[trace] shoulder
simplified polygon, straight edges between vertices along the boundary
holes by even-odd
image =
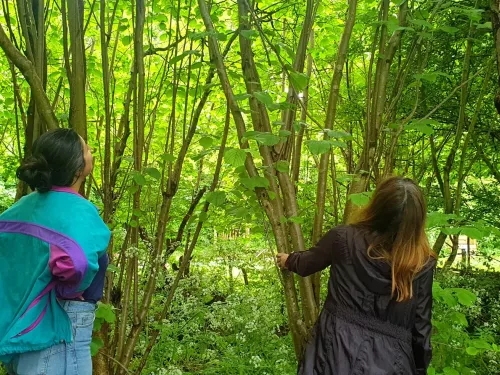
[[[351,226],[344,225],[340,225],[333,228],[329,230],[325,236],[328,240],[329,244],[330,243],[334,258],[338,259],[344,258],[348,256],[348,239],[352,230]]]
[[[97,207],[89,201],[79,195],[67,193],[55,192],[48,192],[43,195],[51,212],[56,214],[58,218],[59,223],[64,216],[68,218],[65,226],[73,233],[81,232],[87,235],[91,233],[94,235],[109,236],[109,229],[100,216]]]
[[[428,283],[432,284],[437,263],[437,259],[436,258],[431,256],[421,270],[414,279],[421,285]]]

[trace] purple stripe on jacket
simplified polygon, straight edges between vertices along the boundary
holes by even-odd
[[[37,224],[15,221],[0,221],[0,233],[14,233],[28,235],[39,239],[50,244],[50,252],[49,266],[56,279],[61,282],[56,287],[59,298],[75,298],[78,294],[77,292],[86,273],[88,268],[88,262],[83,250],[78,243],[69,237],[61,233]],[[68,282],[64,286],[64,280]]]

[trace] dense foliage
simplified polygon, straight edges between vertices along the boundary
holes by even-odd
[[[0,213],[29,190],[15,179],[16,166],[30,154],[32,143],[40,133],[58,126],[75,128],[93,147],[96,165],[85,190],[88,197],[97,204],[114,235],[109,250],[111,260],[105,294],[97,314],[93,347],[95,369],[97,374],[293,374],[297,355],[317,314],[326,287],[317,296],[315,286],[326,283],[325,276],[302,279],[276,269],[273,253],[304,250],[318,239],[325,230],[343,222],[367,202],[378,180],[397,173],[415,179],[424,190],[429,207],[428,236],[441,262],[434,289],[434,357],[430,374],[495,374],[500,372],[499,198],[499,159],[500,125],[494,103],[498,88],[498,7],[486,0],[321,1],[285,2],[238,0],[226,2],[199,1],[2,0],[0,46],[4,52],[0,59]],[[466,249],[477,242],[476,251]]]

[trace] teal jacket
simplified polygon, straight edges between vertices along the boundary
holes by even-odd
[[[71,323],[66,313],[59,304],[58,299],[72,299],[80,296],[91,283],[99,268],[98,259],[105,254],[110,238],[110,231],[101,219],[95,206],[77,194],[66,188],[56,188],[45,194],[35,192],[23,198],[0,216],[0,362],[9,363],[13,354],[45,349],[59,343],[73,341]]]

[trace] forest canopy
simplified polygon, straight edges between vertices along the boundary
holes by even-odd
[[[0,212],[31,191],[16,179],[16,167],[31,154],[33,142],[46,131],[60,127],[73,127],[93,149],[95,168],[82,193],[97,205],[113,235],[108,251],[110,259],[104,298],[97,311],[92,348],[96,374],[293,374],[308,333],[317,318],[326,290],[326,274],[302,278],[276,268],[273,254],[307,250],[330,228],[348,222],[369,200],[378,182],[391,175],[409,176],[422,188],[428,204],[427,234],[440,263],[434,286],[434,359],[428,374],[497,374],[500,370],[500,219],[500,141],[500,14],[497,0],[262,1],[158,0],[3,0],[0,15]]]

